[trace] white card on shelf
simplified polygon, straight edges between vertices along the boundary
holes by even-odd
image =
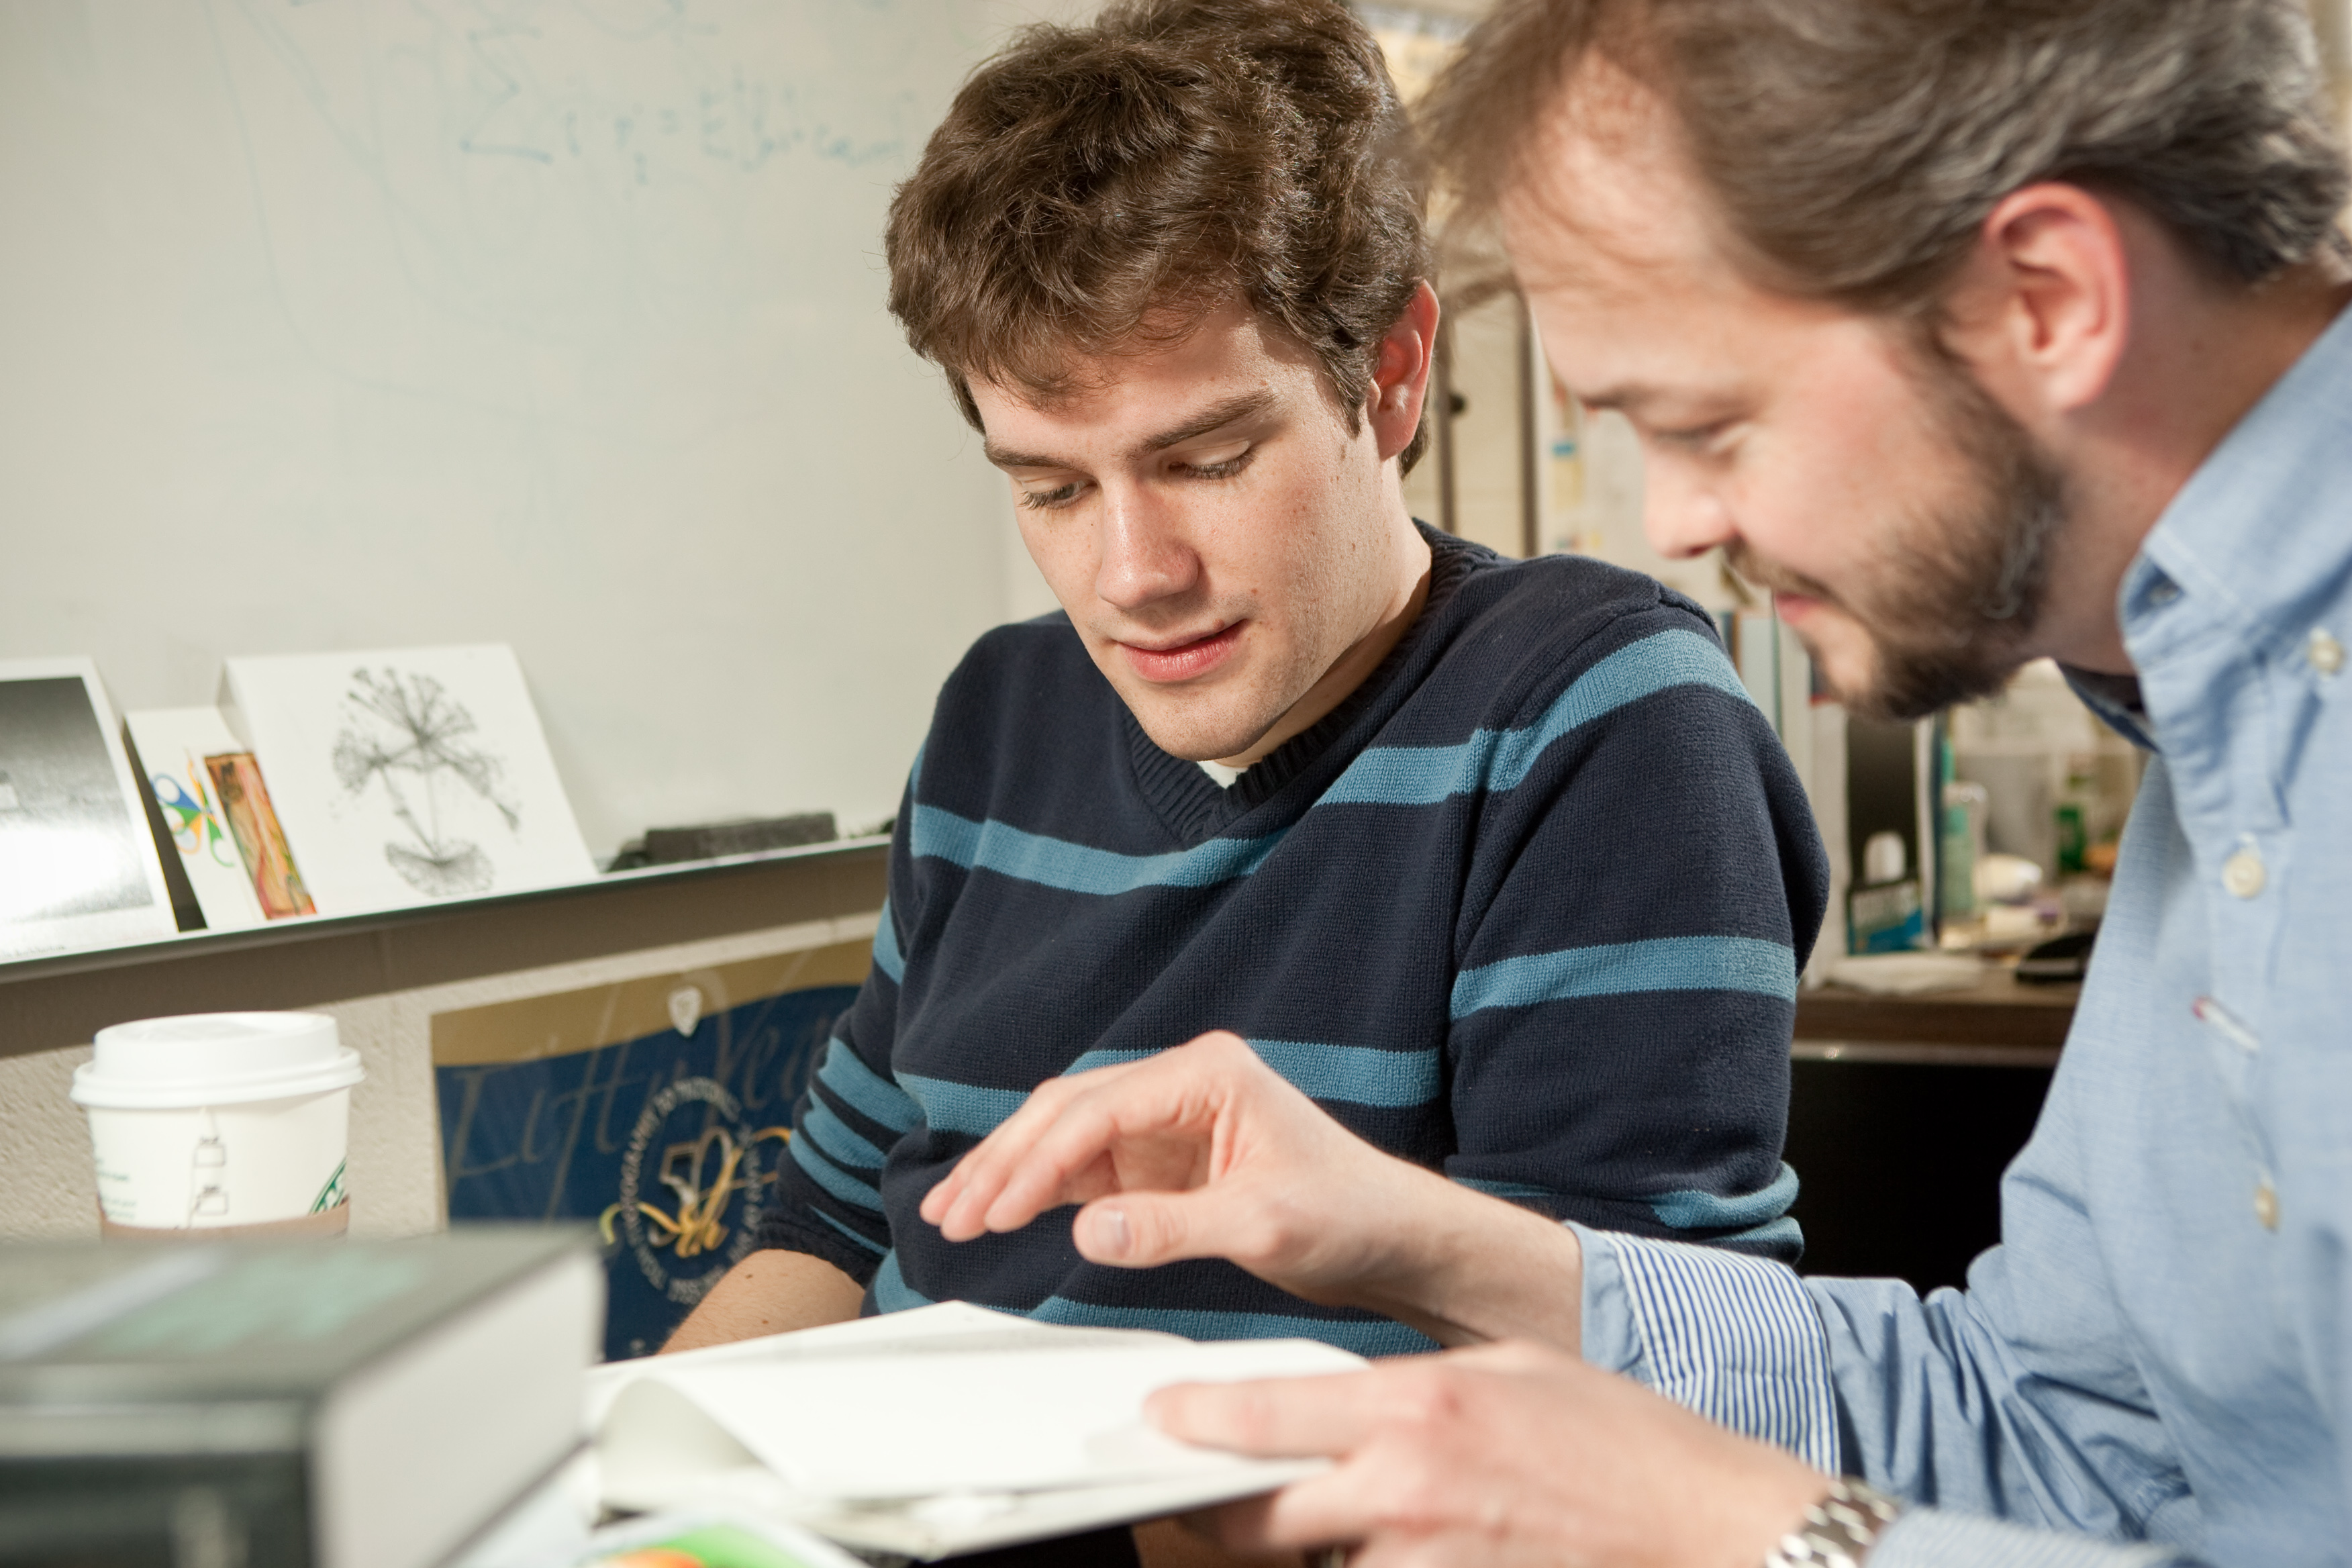
[[[596,875],[557,773],[515,654],[504,644],[231,658],[226,662],[223,705],[226,720],[256,752],[306,884],[321,914],[349,914],[584,882]]]
[[[153,940],[176,934],[170,897],[140,794],[94,663],[86,658],[0,662],[0,961]]]

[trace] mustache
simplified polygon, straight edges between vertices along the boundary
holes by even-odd
[[[1764,559],[1744,540],[1735,540],[1720,547],[1724,562],[1741,581],[1765,593],[1807,597],[1835,605],[1841,601],[1828,586],[1818,580]]]

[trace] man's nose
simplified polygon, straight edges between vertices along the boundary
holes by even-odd
[[[1652,463],[1644,473],[1643,529],[1649,543],[1661,555],[1674,560],[1695,558],[1736,542],[1738,533],[1728,510],[1712,490],[1679,479],[1668,465]]]
[[[1096,589],[1102,601],[1129,612],[1191,589],[1199,582],[1200,558],[1168,508],[1145,487],[1105,486],[1099,516],[1101,531]]]

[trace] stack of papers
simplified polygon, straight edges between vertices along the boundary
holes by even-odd
[[[1290,1340],[1200,1343],[1160,1332],[1049,1327],[958,1302],[597,1370],[590,1374],[589,1411],[606,1506],[627,1511],[720,1506],[753,1509],[856,1546],[929,1558],[1168,1514],[1269,1490],[1324,1468],[1324,1460],[1257,1460],[1177,1443],[1148,1425],[1141,1409],[1150,1393],[1173,1384],[1327,1374],[1363,1368],[1361,1357],[1316,1341]]]

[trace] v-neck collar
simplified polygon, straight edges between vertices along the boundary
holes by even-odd
[[[1422,650],[1443,609],[1475,567],[1496,558],[1485,548],[1415,522],[1432,549],[1430,584],[1420,615],[1372,672],[1328,714],[1244,772],[1233,785],[1221,788],[1194,761],[1174,757],[1155,745],[1123,701],[1119,707],[1136,782],[1144,797],[1182,844],[1189,847],[1212,837],[1282,795],[1374,707],[1393,707],[1383,701]]]

